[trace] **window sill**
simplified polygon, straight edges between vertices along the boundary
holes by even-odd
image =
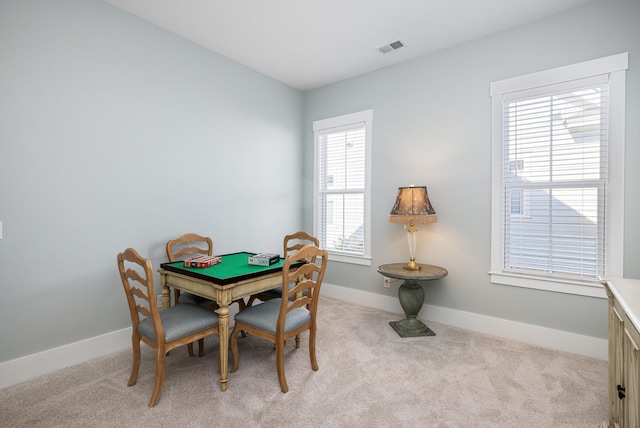
[[[593,282],[581,281],[572,281],[568,279],[550,278],[543,278],[518,274],[511,274],[490,272],[491,282],[495,284],[507,285],[533,289],[592,297],[603,298],[607,298],[604,288],[597,280]]]
[[[341,254],[331,253],[330,251],[329,256],[329,260],[332,261],[347,263],[367,266],[371,266],[371,258],[360,256],[352,256]]]

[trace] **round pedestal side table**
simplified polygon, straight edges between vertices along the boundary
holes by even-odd
[[[386,277],[403,280],[405,282],[399,287],[398,294],[400,303],[405,313],[405,320],[390,322],[390,324],[398,334],[403,337],[435,336],[435,333],[421,321],[416,318],[423,305],[425,293],[423,288],[419,281],[438,280],[448,275],[448,271],[442,267],[423,264],[419,264],[420,270],[405,270],[406,263],[393,263],[381,265],[377,269],[379,273]]]

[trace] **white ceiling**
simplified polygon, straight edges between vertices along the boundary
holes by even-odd
[[[104,0],[107,2],[295,88],[308,90],[427,54],[457,44],[564,11],[588,3],[594,0],[238,0]],[[398,39],[405,43],[405,47],[384,55],[377,50],[378,46],[390,43]]]

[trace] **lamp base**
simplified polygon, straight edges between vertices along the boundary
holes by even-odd
[[[400,337],[411,337],[434,336],[437,334],[422,322],[414,318],[408,318],[403,320],[390,322],[389,323],[393,329],[397,332]]]
[[[416,318],[424,303],[424,290],[418,280],[412,279],[406,279],[404,283],[398,288],[398,295],[401,307],[402,307],[406,318],[403,320],[391,322],[389,323],[398,334],[403,337],[435,336],[435,333],[422,322]]]
[[[415,258],[411,256],[409,264],[408,264],[403,267],[403,269],[411,271],[421,270],[422,268],[421,266],[415,263]]]

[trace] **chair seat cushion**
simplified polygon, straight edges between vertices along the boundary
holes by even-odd
[[[270,333],[275,334],[282,299],[278,298],[245,309],[235,315],[236,321]],[[284,332],[287,333],[303,325],[311,320],[310,312],[304,307],[295,308],[295,309],[288,313],[285,322]]]
[[[185,292],[181,292],[178,301],[181,304],[190,304],[202,306],[208,306],[215,303],[214,301],[205,298],[200,296]]]
[[[186,336],[218,325],[219,323],[219,318],[218,314],[199,306],[188,304],[176,305],[164,310],[159,311],[161,320],[165,333],[165,341],[170,342]],[[156,340],[156,335],[151,318],[146,318],[138,324],[138,332],[149,339]]]

